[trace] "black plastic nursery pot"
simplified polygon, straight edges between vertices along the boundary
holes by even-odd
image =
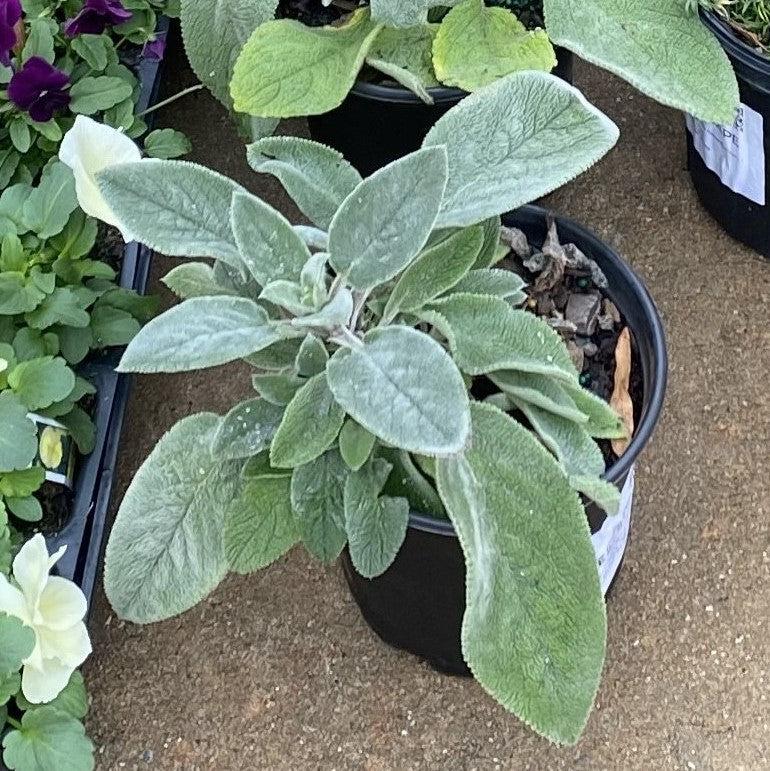
[[[398,158],[417,150],[433,125],[447,112],[467,95],[465,91],[455,88],[440,87],[428,89],[435,103],[428,105],[412,92],[405,88],[358,81],[342,104],[337,108],[325,114],[307,117],[311,137],[338,150],[363,176],[367,176]],[[571,84],[573,75],[573,56],[570,51],[556,47],[557,64],[553,73]]]
[[[462,551],[452,523],[412,511],[404,543],[393,564],[383,575],[371,580],[357,574],[346,549],[341,558],[345,578],[366,621],[385,642],[419,656],[440,670],[451,674],[470,675],[461,652],[461,624],[465,609],[465,565]],[[619,256],[593,234],[571,220],[557,217],[558,232],[563,243],[574,243],[604,271],[609,283],[608,295],[617,307],[631,331],[638,361],[641,367],[643,394],[639,420],[631,443],[626,452],[605,474],[605,479],[617,485],[622,491],[621,509],[617,516],[608,517],[593,504],[586,507],[603,590],[607,592],[619,571],[628,539],[634,496],[634,464],[650,439],[661,413],[667,381],[668,359],[663,325],[651,296],[639,278]],[[542,244],[547,233],[546,210],[535,206],[526,206],[503,217],[504,224],[521,228],[533,243]]]
[[[703,206],[731,236],[754,249],[766,257],[770,257],[770,170],[770,57],[757,52],[739,38],[729,25],[713,12],[701,12],[702,20],[714,33],[729,57],[738,78],[741,103],[733,125],[725,126],[704,123],[687,115],[688,165],[695,189]]]
[[[114,481],[120,436],[132,378],[115,372],[119,354],[116,350],[88,358],[78,370],[79,374],[91,382],[96,389],[92,418],[97,429],[94,450],[87,456],[77,457],[70,515],[64,526],[56,533],[47,537],[49,552],[66,545],[67,550],[55,568],[57,574],[75,582],[83,591],[90,607],[103,549],[107,514]],[[123,248],[119,286],[144,293],[148,279],[152,254],[145,246],[131,242]],[[141,90],[136,110],[141,112],[156,100],[163,62],[155,59],[143,59],[136,64],[136,71]],[[168,33],[169,19],[161,18],[156,31],[160,36]]]

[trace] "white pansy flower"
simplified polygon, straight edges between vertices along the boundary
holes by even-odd
[[[87,630],[83,620],[87,610],[87,601],[81,590],[72,582],[63,578],[49,575],[51,569],[65,552],[66,546],[49,557],[44,537],[38,533],[22,547],[13,563],[13,576],[15,585],[0,573],[0,612],[17,618],[34,630],[36,640],[35,647],[30,656],[23,662],[22,691],[28,701],[36,704],[50,702],[65,688],[73,672],[85,661],[92,650]]]
[[[73,170],[75,179],[78,202],[85,213],[117,228],[126,241],[132,240],[102,195],[95,178],[95,174],[112,165],[138,161],[142,159],[141,151],[133,141],[120,131],[82,115],[78,115],[73,126],[64,136],[60,146],[59,159]]]

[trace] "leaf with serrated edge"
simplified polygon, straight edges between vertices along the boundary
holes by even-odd
[[[489,374],[490,380],[503,391],[516,398],[585,426],[588,420],[587,416],[581,411],[570,397],[562,384],[544,375],[511,371],[497,371]]]
[[[539,72],[523,72],[510,75],[466,98],[440,119],[426,136],[423,146],[446,146],[449,160],[449,180],[437,226],[443,227],[471,225],[539,198],[561,186],[589,168],[613,147],[619,136],[617,127],[604,114],[588,103],[580,92],[552,75]]]
[[[739,99],[737,83],[728,58],[719,42],[686,3],[672,3],[667,0],[640,0],[630,3],[619,0],[545,0],[544,6],[546,25],[553,42],[570,49],[583,59],[603,67],[625,79],[644,93],[665,104],[693,114],[704,121],[732,124]]]
[[[85,734],[85,728],[79,720],[53,706],[46,705],[26,712],[21,719],[21,730],[11,730],[3,739],[3,759],[10,768],[20,771],[90,771],[94,768],[94,746]]]
[[[471,375],[479,375],[498,370],[508,369],[552,376],[568,382],[577,382],[577,373],[561,337],[544,322],[529,312],[514,309],[505,301],[497,297],[467,294],[454,294],[436,301],[431,305],[449,325],[451,332],[449,343],[454,359],[462,370]]]
[[[442,22],[433,47],[433,59],[437,77],[445,86],[454,86],[473,92],[511,73],[523,70],[542,70],[549,73],[557,64],[555,53],[546,32],[542,29],[528,30],[508,8],[485,7],[483,0],[464,0],[449,12]]]
[[[291,484],[291,502],[304,546],[315,556],[324,562],[331,563],[338,557],[347,540],[344,525],[344,487],[349,471],[336,449],[332,449],[310,463],[294,469]]]
[[[200,297],[184,301],[148,323],[130,343],[121,360],[117,371],[126,372],[181,372],[221,365],[263,349],[279,340],[281,336],[268,323],[267,313],[254,302],[245,298],[227,297]]]
[[[242,260],[256,281],[263,286],[280,279],[294,281],[298,280],[302,269],[311,256],[307,246],[283,215],[255,196],[244,192],[237,192],[233,195],[230,213],[230,223]]]
[[[221,419],[209,412],[184,418],[162,438],[136,474],[123,500],[107,546],[105,562],[105,588],[109,601],[119,617],[138,623],[152,623],[182,613],[196,604],[218,585],[227,572],[223,535],[225,519],[238,492],[240,465],[236,462],[222,462],[212,456],[210,450],[212,437]]]
[[[327,375],[331,391],[343,409],[365,428],[386,443],[409,451],[427,455],[446,455],[460,452],[469,436],[468,396],[461,374],[440,344],[422,332],[406,327],[390,327],[368,332],[363,345],[352,350],[338,350],[327,364]]]
[[[270,448],[270,459],[273,466],[281,468],[293,468],[310,462],[327,450],[337,436],[343,424],[344,412],[335,400],[328,386],[326,374],[322,373],[308,380],[306,384],[299,389],[292,400],[288,405]]]
[[[514,397],[513,401],[524,414],[545,445],[553,452],[568,475],[598,477],[605,472],[605,462],[602,452],[583,426],[561,416],[541,409],[529,403]]]
[[[473,446],[462,455],[437,461],[438,489],[457,532],[466,559],[466,610],[462,627],[462,653],[476,679],[501,704],[551,740],[573,745],[582,734],[598,688],[606,642],[606,616],[587,518],[561,469],[532,433],[493,407],[473,404]]]
[[[360,184],[344,201],[335,215],[329,230],[330,263],[337,272],[346,275],[349,284],[360,289],[367,289],[389,280],[409,265],[424,246],[435,224],[446,185],[446,151],[442,148],[431,148],[412,153],[379,170]]]
[[[222,420],[214,434],[211,447],[212,454],[221,460],[231,460],[248,458],[268,448],[282,419],[284,409],[260,398],[255,398],[243,402],[232,408]]]
[[[4,642],[0,649],[0,672],[4,673],[20,670],[22,662],[30,656],[35,646],[35,634],[32,628],[24,625],[20,620],[0,612],[0,638]],[[0,577],[0,584],[7,583],[5,577]]]
[[[401,275],[389,297],[383,317],[385,323],[390,322],[398,313],[416,310],[431,300],[455,286],[468,272],[474,263],[483,244],[483,232],[481,227],[472,227],[456,233],[423,252]]]
[[[32,462],[37,452],[37,434],[35,425],[32,420],[27,417],[27,409],[17,396],[9,391],[2,391],[0,395],[0,424],[3,428],[0,432],[0,471],[8,471],[27,468]]]
[[[373,578],[384,573],[394,560],[404,540],[409,519],[409,505],[406,499],[379,495],[392,466],[381,458],[375,458],[370,464],[358,471],[351,473],[345,484],[344,495],[345,525],[351,559],[357,571],[366,578]]]
[[[360,175],[337,151],[322,144],[298,137],[281,136],[265,138],[247,147],[247,159],[249,164],[255,171],[274,175],[282,184],[302,213],[320,228],[327,231],[335,213],[343,201],[362,180]]]
[[[348,418],[339,434],[339,449],[343,459],[348,467],[355,471],[359,470],[368,460],[376,441],[375,437],[351,418]]]
[[[243,190],[237,183],[204,167],[184,161],[146,159],[141,161],[108,167],[96,175],[98,186],[109,206],[116,214],[132,240],[137,240],[153,249],[169,255],[193,257],[215,257],[241,270],[239,251],[230,227],[230,204],[234,192]]]
[[[229,88],[236,59],[247,40],[258,26],[272,19],[278,6],[278,0],[218,0],[202,3],[198,0],[181,0],[180,20],[185,49],[190,64],[199,80],[207,86],[218,100],[231,110],[232,104]]]
[[[231,570],[241,574],[247,574],[266,567],[286,553],[298,540],[299,534],[290,503],[290,477],[262,478],[248,481],[241,494],[235,502],[225,521],[225,540],[228,563]]]
[[[370,19],[368,9],[358,9],[343,27],[310,27],[293,20],[268,21],[256,29],[244,46],[236,62],[230,89],[236,111],[262,117],[285,118],[326,113],[341,104],[353,85],[379,29]]]

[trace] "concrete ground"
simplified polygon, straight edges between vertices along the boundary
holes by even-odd
[[[324,569],[298,549],[258,576],[228,578],[212,597],[182,617],[146,628],[118,622],[101,595],[92,622],[95,652],[84,672],[94,699],[88,728],[97,745],[99,769],[592,769],[757,769],[770,767],[770,671],[770,484],[768,480],[770,421],[767,381],[770,374],[770,263],[726,237],[700,208],[686,173],[682,116],[652,103],[621,82],[588,66],[578,66],[575,83],[622,127],[621,143],[599,166],[551,198],[550,205],[590,226],[620,250],[646,280],[662,311],[668,330],[672,369],[666,412],[651,445],[639,464],[638,494],[629,552],[609,605],[609,647],[602,688],[583,740],[576,748],[559,749],[538,738],[484,694],[473,681],[446,677],[381,643],[362,620],[336,567]],[[243,368],[234,366],[192,375],[143,377],[136,380],[122,443],[115,503],[158,438],[178,419],[199,409],[222,412],[250,390]],[[201,92],[161,112],[158,124],[186,130],[195,145],[194,159],[234,176],[290,213],[278,189],[252,174],[223,110]],[[194,81],[178,56],[171,59],[167,93]],[[157,259],[151,288],[169,299],[156,280],[172,266],[170,259]]]

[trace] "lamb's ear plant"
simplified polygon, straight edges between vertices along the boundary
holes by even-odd
[[[326,563],[335,560],[347,543],[355,569],[369,578],[387,571],[404,541],[410,508],[452,519],[468,566],[467,609],[462,635],[463,654],[480,684],[506,707],[554,742],[574,743],[582,733],[598,686],[605,648],[606,616],[587,520],[576,489],[591,493],[611,511],[618,506],[618,491],[600,479],[605,464],[592,437],[622,436],[621,422],[605,403],[583,390],[563,340],[544,322],[519,307],[524,298],[521,278],[492,267],[499,258],[499,214],[549,192],[588,168],[615,144],[618,129],[575,90],[549,75],[531,72],[509,76],[453,108],[431,131],[422,148],[363,180],[333,149],[294,137],[266,138],[249,147],[248,158],[255,170],[277,175],[314,227],[294,227],[277,211],[227,178],[192,163],[150,160],[111,167],[98,176],[101,191],[126,232],[166,254],[210,256],[215,262],[183,262],[164,279],[184,301],[150,322],[129,345],[119,368],[137,372],[182,372],[244,359],[252,365],[255,394],[222,417],[207,412],[184,418],[164,436],[137,473],[123,501],[107,548],[105,576],[107,595],[120,617],[145,624],[183,612],[204,598],[231,571],[247,573],[266,567],[299,542]],[[540,437],[493,404],[475,401],[468,391],[473,378],[488,375],[503,389],[494,402],[523,409]]]
[[[524,70],[552,70],[556,63],[553,45],[559,45],[622,77],[650,97],[707,121],[732,124],[738,101],[738,88],[731,65],[717,40],[692,11],[689,0],[638,0],[632,4],[615,0],[544,0],[544,28],[527,29],[516,15],[526,3],[476,0],[372,0],[351,11],[351,3],[340,3],[347,13],[331,26],[313,28],[291,19],[275,19],[278,0],[217,0],[214,9],[196,0],[182,0],[181,22],[188,56],[200,78],[226,106],[253,117],[258,131],[271,133],[279,118],[325,113],[342,103],[365,65],[410,89],[430,104],[430,87],[453,86],[472,92],[511,73]]]

